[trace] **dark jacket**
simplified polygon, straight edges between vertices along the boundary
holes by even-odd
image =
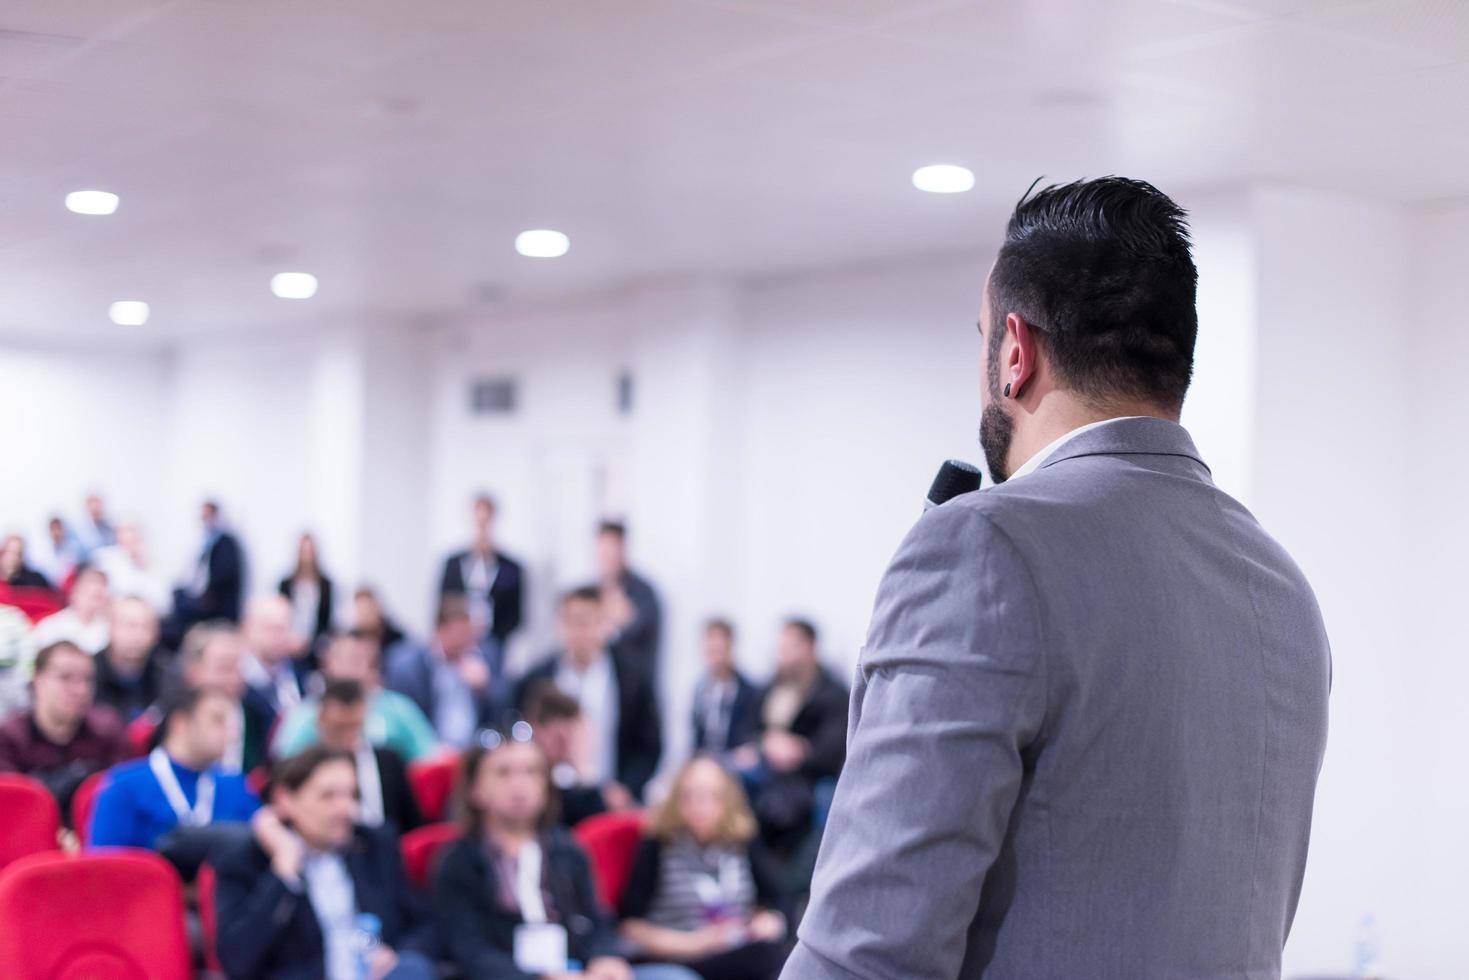
[[[848,720],[849,690],[822,667],[805,701],[791,723],[790,732],[807,740],[812,748],[810,753],[799,772],[811,782],[838,776],[845,761]],[[766,700],[773,689],[773,683],[762,690],[754,707],[757,735],[766,732],[765,717]]]
[[[523,612],[523,570],[520,562],[501,552],[496,552],[497,572],[491,585],[489,598],[493,614],[490,634],[502,649],[511,633],[521,625]],[[451,555],[445,562],[440,581],[440,596],[466,593],[466,587],[463,575],[463,564],[471,552],[462,551]]]
[[[33,708],[14,713],[0,725],[0,772],[24,774],[43,783],[57,800],[64,819],[69,820],[70,799],[77,788],[92,773],[107,769],[128,759],[132,754],[121,720],[109,707],[93,706],[68,745],[58,745],[50,741],[35,724]]]
[[[181,637],[184,630],[198,622],[218,619],[239,622],[244,574],[243,552],[237,539],[228,531],[221,531],[201,556],[200,560],[206,567],[205,583],[201,594],[193,595],[185,589],[175,589],[174,631]],[[176,641],[165,629],[165,642],[171,645]]]
[[[622,586],[634,610],[634,618],[612,641],[612,647],[631,663],[650,675],[655,674],[660,644],[662,619],[660,601],[656,591],[648,581],[629,570],[623,574]]]
[[[10,579],[6,580],[6,584],[14,587],[25,588],[54,589],[53,585],[41,572],[23,564]]]
[[[422,826],[424,821],[407,774],[406,764],[397,752],[388,747],[374,747],[373,751],[377,764],[382,791],[384,816],[401,834]]]
[[[662,750],[661,720],[656,694],[648,674],[614,651],[611,655],[619,698],[619,720],[617,736],[617,780],[639,798],[658,767]],[[531,695],[539,684],[553,683],[560,663],[560,655],[553,655],[541,661],[524,675],[516,691],[515,704],[517,710],[524,711]]]
[[[404,641],[397,646],[387,658],[383,676],[385,686],[406,696],[415,702],[432,724],[436,724],[436,693],[433,679],[434,655],[429,648]],[[475,697],[477,728],[493,727],[501,723],[513,690],[503,672],[503,656],[495,656],[499,649],[487,650],[481,648],[468,655],[481,657],[490,669],[490,681]]]
[[[484,845],[479,840],[465,838],[450,846],[439,866],[433,882],[434,906],[439,912],[449,955],[468,980],[534,980],[534,976],[517,968],[513,957],[515,927],[524,923],[520,912],[504,909],[496,897],[500,891],[498,875]],[[585,963],[600,957],[618,955],[617,937],[611,920],[601,908],[594,890],[588,858],[563,831],[554,831],[542,838],[545,889],[549,894],[555,920],[567,928],[569,957]]]
[[[127,722],[131,722],[157,701],[162,691],[167,662],[173,656],[160,646],[150,653],[139,676],[135,678],[125,678],[114,669],[108,658],[108,652],[105,648],[96,658],[95,703],[111,707]]]
[[[218,921],[217,954],[231,980],[268,977],[274,980],[306,980],[324,975],[324,938],[302,882],[298,893],[270,870],[270,860],[253,837],[218,853],[213,861],[217,877],[216,898]],[[387,832],[359,827],[343,855],[354,884],[358,911],[379,917],[384,943],[395,950],[413,950],[433,957],[437,943],[432,919],[416,899],[402,869],[397,842]]]
[[[760,728],[760,718],[755,709],[762,693],[743,675],[736,672],[733,696],[726,699],[726,709],[729,719],[723,738],[717,740],[717,744],[711,742],[711,733],[706,732],[703,696],[704,685],[708,682],[708,677],[703,678],[696,689],[693,710],[693,748],[695,752],[723,753],[751,742]]]
[[[332,630],[333,600],[333,584],[331,579],[321,574],[319,578],[318,597],[313,640],[319,639],[330,634]],[[294,585],[294,578],[289,576],[280,581],[278,588],[280,594],[289,600],[292,596]]]

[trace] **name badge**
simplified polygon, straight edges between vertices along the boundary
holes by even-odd
[[[514,957],[517,969],[537,975],[565,973],[568,967],[568,933],[563,925],[549,923],[517,925],[514,934]]]

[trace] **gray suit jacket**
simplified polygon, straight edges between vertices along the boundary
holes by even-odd
[[[848,756],[820,854],[811,904],[783,980],[952,980],[956,978],[1274,978],[1297,903],[1326,731],[1331,655],[1316,599],[1300,570],[1244,507],[1216,487],[1184,428],[1159,419],[1120,419],[1076,436],[1024,478],[956,498],[924,515],[900,547],[882,582],[853,692]]]

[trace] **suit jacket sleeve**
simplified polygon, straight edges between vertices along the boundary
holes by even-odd
[[[816,729],[809,738],[811,751],[802,768],[805,775],[814,780],[837,777],[840,773],[846,757],[846,743],[848,727],[847,693],[833,682],[826,690],[822,691],[821,717]]]
[[[258,860],[252,859],[253,846],[241,845],[216,858],[216,901],[219,927],[216,943],[217,955],[229,976],[256,976],[263,970],[280,938],[283,930],[293,919],[297,903],[304,899]]]
[[[494,611],[493,633],[503,643],[508,636],[520,626],[523,614],[523,570],[519,563],[505,556],[500,556],[501,570],[492,588]]]
[[[447,594],[464,592],[464,587],[460,562],[463,556],[457,553],[445,559],[441,575],[439,590],[440,599]]]
[[[636,689],[633,698],[623,697],[623,716],[619,723],[619,780],[640,799],[644,789],[657,770],[662,752],[661,717],[652,681],[636,668],[630,667],[621,672],[619,683],[636,684]]]
[[[202,604],[210,615],[237,615],[241,587],[242,567],[240,547],[234,537],[226,533],[219,537],[210,553],[208,564],[209,574],[207,589]]]
[[[818,862],[810,906],[785,975],[808,979],[903,976],[912,980],[950,980],[959,974],[987,875],[999,851],[1021,786],[1025,756],[1040,734],[1045,708],[1044,652],[1039,600],[1029,571],[1010,539],[974,507],[951,505],[928,511],[905,539],[882,581],[854,692],[849,751]]]

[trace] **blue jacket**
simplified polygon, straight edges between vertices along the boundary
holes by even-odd
[[[119,765],[110,770],[104,788],[97,799],[92,821],[89,848],[120,846],[155,849],[159,838],[176,827],[178,820],[145,757]],[[213,773],[215,788],[212,822],[248,821],[261,804],[258,797],[249,789],[242,774],[226,774],[216,768]],[[169,760],[189,805],[196,803],[200,773]]]

